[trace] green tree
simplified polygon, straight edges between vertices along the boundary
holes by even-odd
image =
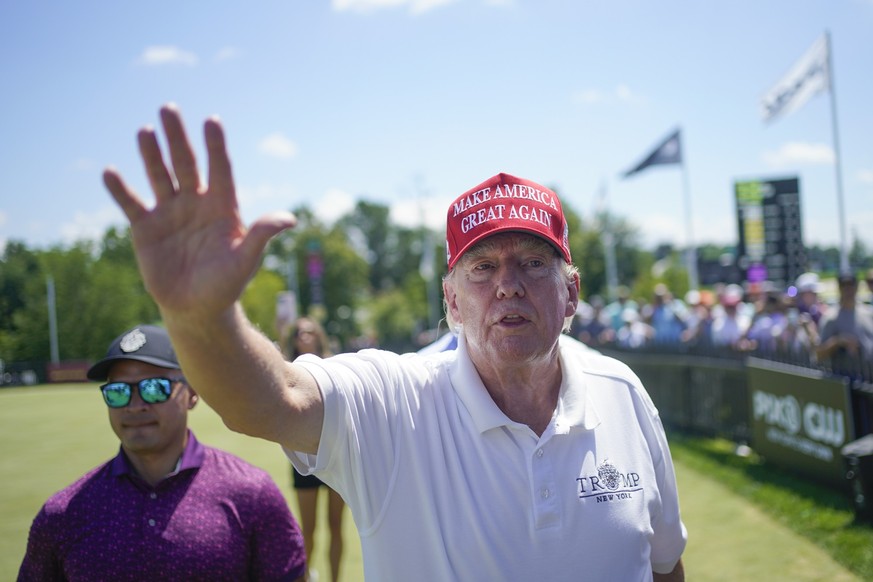
[[[265,262],[266,267],[285,277],[289,286],[295,286],[300,314],[316,315],[330,334],[338,339],[344,345],[359,334],[358,319],[354,315],[358,307],[370,295],[368,262],[352,246],[344,230],[338,227],[329,228],[320,222],[309,209],[303,207],[293,210],[298,218],[298,225],[294,230],[283,233],[271,242]]]
[[[27,249],[23,242],[9,241],[0,260],[0,360],[11,361],[22,359],[21,340],[21,333],[18,327],[19,312],[23,310],[30,300],[34,287],[33,282],[42,280],[42,274],[37,254]]]
[[[434,236],[423,228],[412,229],[398,226],[391,222],[389,207],[376,203],[360,201],[352,212],[340,219],[335,227],[346,233],[369,263],[370,292],[375,296],[366,320],[370,326],[370,332],[376,336],[381,345],[387,345],[411,347],[412,336],[431,325],[426,283],[420,272],[425,245],[429,241],[443,239]],[[377,308],[385,295],[394,303],[394,313],[380,313]],[[441,291],[431,298],[437,305],[435,312],[440,313]],[[441,275],[444,271],[434,266],[435,276]],[[401,331],[398,327],[399,322],[406,322],[406,327]],[[438,256],[444,256],[444,250],[439,250]]]
[[[853,230],[852,243],[848,257],[850,266],[855,269],[866,269],[873,266],[873,262],[870,261],[869,253],[867,248],[863,241],[859,237],[857,232]]]
[[[87,317],[93,330],[86,353],[88,358],[96,359],[102,356],[107,345],[121,332],[140,323],[159,323],[160,316],[157,306],[145,289],[136,261],[129,229],[122,231],[110,227],[105,234],[100,244],[100,253],[91,270],[88,284],[90,288],[89,296],[86,306]]]
[[[638,230],[626,220],[606,212],[601,213],[586,220],[581,217],[568,205],[563,206],[569,229],[569,243],[574,263],[580,269],[581,289],[581,297],[586,298],[596,294],[608,298],[608,288],[604,233],[607,228],[612,235],[618,283],[630,286],[639,274],[640,258],[638,247]]]
[[[408,272],[418,268],[422,250],[420,242],[423,238],[423,232],[419,229],[413,230],[397,226],[390,221],[390,208],[382,204],[364,201],[359,201],[353,211],[341,218],[334,227],[341,229],[370,265],[370,288],[377,293],[383,290],[393,289],[400,285]]]
[[[280,340],[276,323],[276,304],[279,293],[285,289],[285,282],[280,274],[263,268],[258,270],[255,276],[249,283],[244,291],[241,301],[243,307],[248,317],[256,327],[273,340]]]
[[[384,291],[373,298],[368,307],[368,316],[366,320],[367,330],[371,330],[378,339],[378,347],[398,352],[410,351],[418,347],[415,340],[416,331],[422,331],[420,324],[422,320],[422,307],[427,305],[419,289],[397,288],[388,291]]]

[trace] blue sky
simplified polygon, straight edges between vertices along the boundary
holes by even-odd
[[[155,122],[161,103],[178,103],[202,156],[202,119],[216,113],[225,121],[244,218],[250,222],[265,212],[306,204],[331,221],[362,198],[391,205],[395,221],[412,226],[424,218],[432,228],[444,229],[445,209],[454,197],[501,170],[557,188],[566,204],[587,217],[597,206],[598,194],[605,186],[610,209],[639,227],[644,245],[687,242],[682,168],[655,166],[626,181],[618,177],[678,125],[682,130],[695,242],[734,243],[737,237],[733,185],[736,179],[800,177],[805,243],[837,245],[840,239],[829,93],[818,94],[792,115],[764,124],[759,115],[759,100],[826,29],[831,32],[847,232],[873,245],[873,0],[695,2],[628,0],[595,3],[547,0],[373,0],[76,2],[14,1],[0,3],[0,69],[3,81],[0,114],[0,244],[17,239],[37,248],[101,235],[108,225],[125,222],[102,186],[100,170],[114,164],[145,198],[151,198],[135,146],[135,131]]]

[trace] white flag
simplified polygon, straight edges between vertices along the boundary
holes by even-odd
[[[811,97],[821,91],[828,90],[830,86],[829,77],[829,59],[827,34],[820,37],[782,79],[769,91],[762,97],[761,104],[762,117],[764,121],[769,121],[780,115],[787,115],[799,108]]]

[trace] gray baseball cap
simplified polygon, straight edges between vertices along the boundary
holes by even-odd
[[[119,335],[110,345],[105,357],[94,364],[87,372],[87,376],[90,380],[99,381],[106,380],[110,368],[115,361],[122,360],[135,360],[170,369],[181,369],[169,336],[164,328],[152,325],[139,325]]]

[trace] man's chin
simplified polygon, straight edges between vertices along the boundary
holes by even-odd
[[[157,441],[157,425],[146,425],[142,426],[126,428],[123,432],[121,439],[126,448],[132,451],[135,451],[152,446]]]

